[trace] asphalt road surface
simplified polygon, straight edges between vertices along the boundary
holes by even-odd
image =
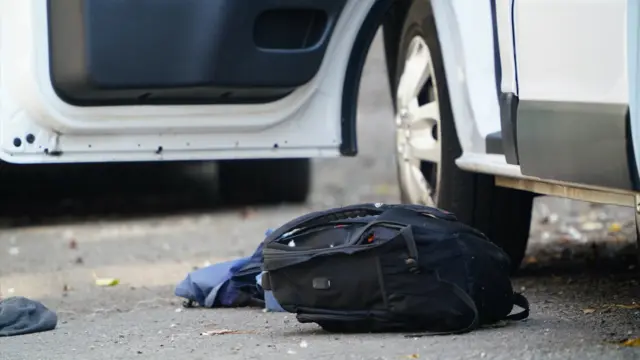
[[[202,310],[181,308],[181,301],[173,296],[174,287],[193,267],[250,254],[261,241],[264,231],[312,209],[366,201],[397,202],[392,141],[392,118],[379,41],[370,56],[362,86],[359,115],[361,155],[354,159],[328,159],[315,162],[314,194],[307,205],[231,210],[216,202],[213,190],[214,166],[205,163],[191,164],[42,167],[36,168],[8,167],[1,173],[3,186],[0,190],[0,290],[4,296],[21,295],[40,300],[59,313],[59,327],[51,332],[0,339],[0,359],[235,359],[625,359],[640,358],[639,348],[620,346],[620,342],[640,336],[640,299],[630,210],[547,198],[537,199],[529,252],[524,269],[513,282],[533,303],[529,321],[458,336],[406,339],[398,335],[329,335],[313,325],[299,325],[291,315],[248,309]],[[118,286],[105,288],[94,285],[94,276],[121,279]],[[236,334],[201,336],[206,330],[234,329]]]

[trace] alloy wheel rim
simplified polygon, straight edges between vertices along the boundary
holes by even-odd
[[[396,148],[400,182],[408,201],[412,203],[434,206],[437,204],[437,190],[440,180],[439,165],[441,161],[441,140],[440,112],[434,67],[429,49],[424,39],[417,35],[412,40],[409,45],[403,71],[398,84],[396,96],[397,111],[396,116]]]

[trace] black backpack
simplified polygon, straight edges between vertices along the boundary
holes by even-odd
[[[522,320],[529,316],[529,304],[521,294],[514,293],[509,277],[510,260],[504,251],[489,241],[484,234],[458,221],[454,215],[439,209],[416,205],[361,204],[304,215],[282,226],[267,237],[264,244],[263,288],[270,291],[285,311],[296,313],[300,323],[316,323],[329,332],[380,332],[385,331],[420,332],[409,336],[462,333],[503,320]],[[514,305],[522,307],[524,311],[511,315]]]

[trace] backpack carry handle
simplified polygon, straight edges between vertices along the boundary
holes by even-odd
[[[385,205],[377,207],[375,204],[359,204],[339,208],[335,208],[327,210],[314,212],[296,218],[284,224],[275,230],[265,238],[264,242],[269,243],[275,241],[284,235],[296,229],[304,227],[314,226],[327,223],[333,221],[380,214],[384,209],[381,208]]]
[[[378,215],[387,210],[395,208],[403,208],[444,220],[455,221],[456,217],[452,214],[437,208],[419,205],[404,205],[373,203],[364,203],[310,213],[292,220],[286,223],[275,230],[265,238],[264,243],[269,243],[275,241],[284,235],[296,229],[306,227],[329,223],[329,222],[373,215]]]

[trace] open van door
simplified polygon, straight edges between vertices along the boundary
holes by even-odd
[[[355,106],[361,68],[369,46],[390,1],[360,0],[130,0],[113,1],[92,0],[24,0],[0,2],[1,49],[0,58],[0,160],[20,163],[266,158],[305,158],[321,156],[353,155],[356,151],[354,128]]]
[[[237,184],[237,174],[270,183],[262,193],[280,192],[300,201],[308,191],[309,158],[357,154],[355,126],[358,86],[363,65],[371,42],[392,0],[63,0],[0,1],[0,161],[22,164],[128,161],[270,159],[270,162],[246,162],[225,167],[229,184]]]

